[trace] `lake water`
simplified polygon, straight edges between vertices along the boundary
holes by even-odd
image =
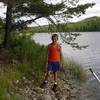
[[[65,58],[69,58],[74,60],[82,65],[87,72],[91,77],[87,85],[86,86],[88,87],[88,91],[89,89],[91,96],[90,94],[90,98],[88,97],[89,98],[85,100],[100,100],[100,84],[97,83],[95,78],[92,75],[88,69],[90,68],[94,69],[93,70],[98,76],[100,79],[100,32],[80,32],[81,35],[78,38],[77,36],[76,42],[78,42],[80,46],[81,45],[89,45],[88,48],[80,50],[74,49],[70,46],[65,43],[63,43],[59,38],[59,42],[62,44],[62,48],[63,54]],[[37,33],[33,38],[35,41],[36,42],[42,45],[48,45],[51,41],[50,36],[51,38],[51,35],[46,33]]]

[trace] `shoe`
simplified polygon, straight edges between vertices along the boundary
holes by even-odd
[[[47,88],[47,82],[44,81],[40,86],[40,88]]]
[[[54,92],[57,92],[59,89],[58,85],[56,84],[55,83],[52,89]]]

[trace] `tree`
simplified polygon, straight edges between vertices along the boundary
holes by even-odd
[[[31,23],[36,21],[38,19],[43,17],[47,19],[52,23],[55,24],[55,21],[53,21],[54,17],[57,21],[56,24],[58,21],[58,19],[64,20],[64,22],[68,20],[68,18],[72,18],[74,14],[74,16],[80,16],[81,14],[85,14],[85,12],[88,7],[91,7],[95,4],[93,3],[89,3],[82,5],[77,5],[77,0],[63,0],[59,3],[53,4],[54,3],[49,3],[44,0],[0,0],[0,2],[4,3],[7,7],[6,16],[5,33],[3,45],[5,48],[8,44],[9,46],[9,42],[11,38],[11,34],[13,30],[14,32],[16,29],[20,29],[26,26]],[[24,20],[23,17],[25,18],[26,17],[30,17],[30,19],[28,20]],[[53,20],[52,18],[53,15]],[[59,32],[59,29],[58,30]]]

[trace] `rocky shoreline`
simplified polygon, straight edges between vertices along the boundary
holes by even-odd
[[[49,82],[48,87],[44,89],[40,88],[40,86],[38,86],[34,85],[34,80],[29,80],[24,77],[23,78],[21,81],[18,81],[18,80],[14,82],[14,86],[11,93],[9,93],[10,96],[8,97],[15,95],[17,95],[15,96],[19,99],[17,100],[83,100],[85,99],[80,99],[81,95],[80,97],[81,93],[81,87],[76,84],[75,81],[69,80],[65,80],[67,81],[60,79],[59,78],[58,83],[59,85],[60,91],[54,92],[52,90],[53,82],[51,81]]]

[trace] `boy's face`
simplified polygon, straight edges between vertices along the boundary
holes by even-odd
[[[59,41],[58,40],[58,37],[56,36],[54,37],[52,37],[52,41],[55,42]]]

